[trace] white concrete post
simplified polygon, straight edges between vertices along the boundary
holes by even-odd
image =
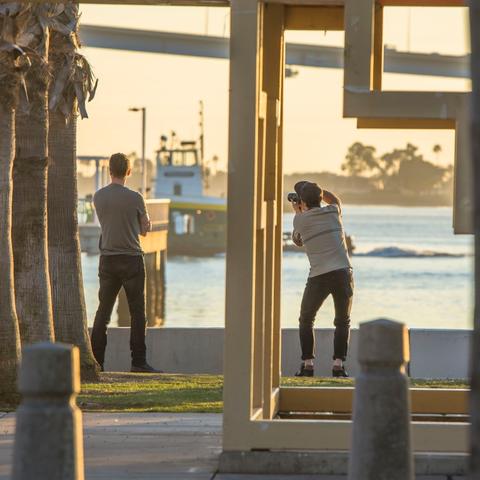
[[[348,480],[414,480],[413,458],[411,447],[409,381],[405,373],[405,365],[409,358],[408,333],[406,325],[385,319],[379,319],[360,325],[358,358],[362,372],[356,377],[353,410],[353,429]]]
[[[16,415],[16,427],[13,470],[13,480],[84,480],[82,424],[81,413],[74,400],[80,389],[79,360],[79,352],[77,347],[58,343],[38,343],[24,348],[19,377],[19,390],[22,396],[22,400]]]

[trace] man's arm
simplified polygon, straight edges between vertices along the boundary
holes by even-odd
[[[323,201],[328,204],[333,204],[337,205],[340,213],[341,213],[341,200],[335,195],[331,192],[324,190],[323,191]]]
[[[152,230],[151,229],[151,222],[148,213],[146,213],[141,216],[140,221],[140,235],[146,237],[147,233]]]
[[[295,225],[298,219],[298,217],[302,212],[301,206],[300,205],[296,203],[292,203],[292,205],[296,215],[294,219],[293,226],[294,224],[294,229],[292,233],[292,240],[296,246],[301,247],[303,247],[303,241],[299,232],[295,230]]]
[[[140,236],[146,237],[147,233],[150,231],[152,226],[151,223],[146,206],[145,200],[141,194],[138,194],[140,203],[138,207],[138,211],[140,228]]]

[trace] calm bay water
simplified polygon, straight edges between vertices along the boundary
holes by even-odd
[[[473,245],[471,236],[454,236],[452,229],[452,212],[450,208],[436,207],[407,208],[386,206],[344,206],[343,217],[347,233],[353,236],[356,250],[352,260],[355,280],[355,293],[352,314],[352,325],[381,316],[405,322],[409,327],[432,328],[470,328],[472,315]],[[166,327],[201,327],[224,326],[225,256],[207,258],[169,257],[167,264],[167,312]],[[282,299],[282,326],[297,327],[298,312],[305,282],[308,274],[308,261],[304,253],[284,252]],[[82,261],[89,323],[92,324],[97,304],[98,281],[97,277],[98,257],[82,254]],[[329,297],[317,316],[317,326],[330,327],[333,321],[333,302]],[[293,214],[284,214],[284,231],[291,231]]]

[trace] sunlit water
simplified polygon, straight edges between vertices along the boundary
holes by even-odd
[[[355,291],[352,318],[353,324],[382,316],[402,321],[411,327],[432,328],[470,328],[472,311],[473,245],[471,236],[454,236],[452,230],[451,208],[418,208],[345,206],[343,216],[347,233],[353,235],[357,254],[353,256]],[[199,327],[224,326],[225,256],[208,258],[169,257],[167,265],[167,327]],[[308,271],[308,261],[303,253],[285,252],[283,261],[282,326],[296,327],[301,298]],[[82,255],[82,259],[89,323],[92,324],[97,302],[98,281],[97,276],[98,256]],[[317,325],[323,327],[331,326],[333,319],[333,303],[329,297],[317,316]],[[284,231],[291,231],[293,215],[284,214]],[[395,247],[394,251],[407,254],[407,258],[382,257],[392,252],[391,247]],[[434,257],[424,256],[425,251],[459,256]]]

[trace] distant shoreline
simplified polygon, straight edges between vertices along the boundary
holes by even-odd
[[[395,193],[382,192],[368,193],[369,194],[359,193],[344,193],[338,192],[338,195],[344,204],[359,206],[384,206],[407,207],[453,207],[453,199],[450,195],[444,194],[406,195],[402,195]],[[284,211],[290,211],[291,208],[287,201],[284,204]]]

